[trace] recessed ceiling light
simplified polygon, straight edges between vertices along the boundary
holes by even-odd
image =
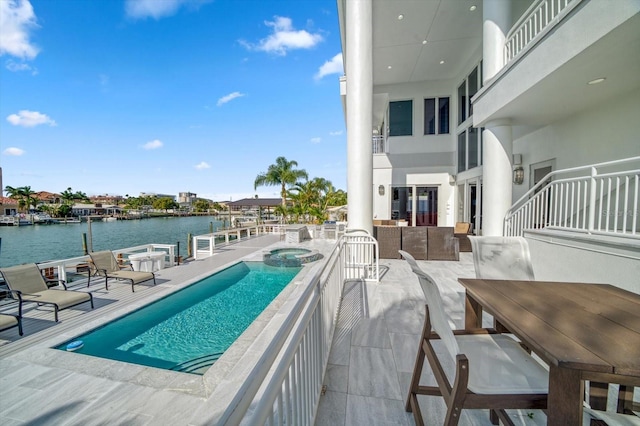
[[[601,83],[605,81],[607,79],[603,77],[601,78],[597,78],[592,80],[587,83],[589,85],[593,85]]]
[[[401,14],[397,16],[399,17],[396,19],[401,20],[405,17],[403,16],[405,15]]]
[[[441,59],[440,64],[444,64],[445,62],[446,61],[442,60]]]
[[[390,65],[389,64],[388,69],[392,69],[392,66]]]
[[[477,7],[475,6],[477,5],[472,5],[469,10],[471,11],[475,11]]]
[[[424,45],[428,44],[427,43],[427,40],[423,40],[422,43]]]

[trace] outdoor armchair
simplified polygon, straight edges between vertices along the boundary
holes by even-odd
[[[64,290],[49,289],[48,285],[39,268],[36,263],[32,263],[0,269],[2,275],[13,296],[18,298],[19,304],[19,312],[22,313],[22,303],[29,302],[53,306],[55,321],[58,322],[58,311],[72,307],[86,302],[90,302],[92,310],[94,306],[92,295],[86,292],[67,290],[66,284],[64,280],[58,280],[60,284],[64,287]]]
[[[517,341],[492,329],[452,330],[443,308],[443,301],[435,281],[418,266],[414,258],[408,252],[400,251],[418,278],[427,302],[424,326],[413,372],[406,409],[413,412],[416,425],[424,424],[416,395],[442,396],[447,406],[445,425],[458,425],[462,409],[489,409],[495,425],[499,418],[505,424],[513,424],[504,410],[509,409],[545,409],[547,405],[548,383],[548,371],[521,347]],[[420,384],[425,355],[436,380],[438,386],[426,386]],[[448,366],[455,366],[453,373]]]
[[[123,269],[130,267],[130,265],[124,266],[120,265],[111,251],[105,250],[106,251],[94,252],[89,253],[92,262],[95,269],[96,274],[105,277],[105,289],[108,290],[108,279],[112,278],[131,282],[132,292],[135,292],[134,285],[145,281],[152,280],[154,285],[156,284],[155,276],[153,272],[146,272],[129,270]],[[87,288],[90,284],[92,274],[90,272],[87,283]]]

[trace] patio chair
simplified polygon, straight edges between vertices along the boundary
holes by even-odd
[[[406,407],[406,411],[413,411],[416,425],[424,424],[416,395],[442,396],[447,406],[444,425],[458,425],[462,409],[489,409],[494,425],[500,420],[505,424],[513,424],[504,409],[545,409],[547,405],[548,383],[548,372],[514,340],[491,329],[452,330],[448,322],[439,290],[434,280],[418,266],[414,258],[404,251],[399,251],[418,278],[427,302],[424,326],[414,368]],[[438,386],[427,386],[419,384],[426,355]],[[439,340],[445,347],[437,353],[433,342]],[[445,370],[445,366],[455,366],[455,372]]]
[[[471,244],[469,238],[472,233],[472,224],[469,222],[456,222],[454,229],[454,235],[459,241],[459,252],[471,252],[472,250]]]
[[[0,269],[0,271],[7,285],[12,292],[13,296],[18,298],[20,316],[22,311],[22,303],[29,302],[54,306],[54,317],[56,322],[58,322],[58,311],[72,307],[86,302],[90,302],[92,310],[94,306],[92,294],[86,292],[67,290],[66,284],[64,280],[57,280],[64,288],[64,290],[50,289],[37,264],[33,263]]]
[[[471,242],[475,269],[477,278],[482,279],[501,279],[524,280],[535,280],[527,239],[520,237],[480,236],[468,236]]]
[[[148,272],[127,270],[131,265],[124,266],[119,263],[111,251],[105,250],[106,251],[94,252],[89,253],[94,267],[96,275],[105,276],[105,289],[108,290],[108,282],[109,278],[130,281],[133,293],[135,290],[133,285],[153,279],[154,286],[156,283],[154,272]],[[92,274],[90,272],[87,283],[87,288],[90,284]]]

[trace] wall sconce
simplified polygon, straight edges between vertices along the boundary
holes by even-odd
[[[522,166],[518,165],[513,170],[513,183],[519,185],[523,183],[524,179],[524,170]]]
[[[380,196],[384,196],[385,194],[385,189],[384,185],[379,185],[378,188],[378,192]]]

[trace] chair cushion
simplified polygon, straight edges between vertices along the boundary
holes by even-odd
[[[109,272],[108,275],[111,278],[119,278],[123,279],[132,280],[134,284],[153,279],[154,275],[150,272],[136,271],[131,271],[121,270],[123,271]]]
[[[12,315],[0,314],[0,330],[4,330],[18,325],[18,319],[14,316]]]
[[[532,393],[541,394],[548,392],[548,371],[521,347],[519,343],[510,337],[498,334],[490,334],[488,335],[457,335],[456,339],[460,348],[460,352],[466,355],[469,361],[469,379],[468,388],[475,393],[490,394]]]
[[[454,230],[455,235],[456,234],[467,234],[469,233],[471,228],[471,224],[468,222],[456,222]]]
[[[59,290],[45,290],[32,294],[23,294],[23,300],[32,302],[49,303],[57,304],[60,310],[90,300],[90,296],[88,293],[79,291]]]

